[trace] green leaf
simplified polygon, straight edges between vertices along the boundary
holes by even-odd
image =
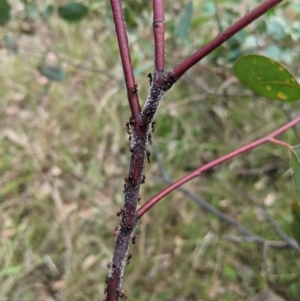
[[[88,8],[80,3],[70,2],[63,5],[58,8],[58,12],[60,17],[69,22],[77,22],[81,20],[82,18],[86,16],[88,12]]]
[[[40,14],[42,19],[46,21],[47,20],[50,18],[53,13],[54,9],[52,5],[47,5],[44,9]]]
[[[36,21],[39,17],[39,10],[37,4],[33,3],[30,3],[25,5],[25,9],[28,16],[31,21]]]
[[[184,11],[179,21],[178,25],[175,29],[175,38],[179,40],[183,40],[188,38],[190,27],[191,29],[192,24],[193,6],[193,2],[191,1],[190,0],[186,6],[185,5]]]
[[[291,229],[293,236],[297,241],[300,245],[300,206],[296,204],[292,204],[291,207],[292,214],[293,216],[293,220],[291,224]]]
[[[16,54],[18,51],[18,46],[12,36],[7,34],[8,35],[5,35],[2,41],[6,48],[8,52],[8,53],[12,54]]]
[[[12,276],[16,275],[22,271],[23,267],[20,265],[16,266],[12,266],[5,269],[0,272],[0,278],[6,277],[8,276]]]
[[[267,33],[273,38],[277,40],[282,39],[286,37],[285,27],[286,27],[285,21],[277,16],[276,19],[274,18],[270,20],[266,23],[267,27]]]
[[[53,81],[61,82],[64,80],[65,74],[63,70],[63,69],[58,66],[43,64],[38,67],[39,72],[44,76]]]
[[[271,99],[275,99],[287,102],[295,101],[300,99],[300,87],[293,75],[280,64],[269,58],[257,55],[247,55],[237,60],[234,66],[234,74],[241,83],[259,95]]]
[[[300,145],[297,145],[292,147],[293,148],[293,152],[291,152],[291,165],[293,172],[294,179],[296,188],[299,198],[300,198]]]
[[[0,0],[0,26],[4,26],[5,25],[9,22],[10,18],[10,12],[11,8],[7,0]]]
[[[129,28],[136,28],[138,25],[138,23],[137,23],[135,14],[129,9],[126,6],[123,11],[124,15],[124,17],[126,24],[128,27]]]

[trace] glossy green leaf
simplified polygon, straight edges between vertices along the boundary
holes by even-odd
[[[43,64],[38,67],[39,72],[44,76],[53,81],[61,82],[64,80],[65,74],[62,68],[58,66]]]
[[[179,21],[178,25],[175,29],[175,38],[181,40],[187,39],[189,35],[189,31],[192,25],[193,6],[193,2],[191,1],[189,1],[187,5],[185,7],[182,15]]]
[[[9,22],[10,18],[10,12],[11,8],[7,0],[0,0],[0,26],[4,26],[5,25]]]
[[[295,145],[297,146],[293,146],[293,152],[291,152],[291,165],[293,172],[294,179],[296,188],[299,198],[300,198],[300,145]]]
[[[291,209],[291,211],[293,216],[293,220],[291,224],[291,229],[293,237],[297,240],[296,241],[300,244],[300,206],[296,204],[292,204]]]
[[[247,55],[237,60],[234,66],[234,74],[241,83],[259,95],[271,99],[275,99],[287,102],[295,101],[300,99],[300,87],[293,75],[280,64],[269,58],[257,55]]]
[[[70,2],[63,5],[58,8],[58,12],[60,17],[69,22],[77,22],[81,20],[82,18],[86,16],[88,12],[88,8],[85,6],[79,3],[74,2]]]

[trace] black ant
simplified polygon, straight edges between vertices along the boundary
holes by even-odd
[[[146,156],[148,164],[150,164],[151,160],[150,162],[150,151],[146,150]]]
[[[133,236],[131,240],[132,244],[135,244],[136,242],[136,235],[133,235]]]
[[[152,136],[149,132],[148,134],[148,143],[151,144],[152,144]]]
[[[149,79],[149,83],[151,86],[152,82],[152,75],[150,72],[147,76]]]
[[[138,86],[136,83],[132,89],[131,87],[131,93],[134,94],[138,92]]]
[[[124,188],[123,192],[125,193],[127,186],[127,182],[124,183]]]
[[[136,185],[135,181],[131,175],[128,176],[130,177],[128,177],[132,184],[133,185],[135,186]]]
[[[153,121],[151,124],[152,134],[155,130],[155,123],[157,122]]]
[[[144,175],[143,174],[141,180],[140,184],[144,184],[145,182],[146,176]]]
[[[121,216],[120,215],[125,213],[126,211],[126,209],[122,208],[121,208],[119,212],[118,211],[117,216]]]
[[[127,265],[131,262],[130,261],[131,257],[132,259],[132,255],[130,253],[127,258],[127,263],[126,261]]]

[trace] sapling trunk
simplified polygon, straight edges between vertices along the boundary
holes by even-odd
[[[121,215],[121,221],[116,233],[116,240],[112,263],[106,281],[106,301],[114,301],[127,296],[121,287],[130,244],[134,238],[134,232],[139,218],[156,203],[166,195],[184,183],[199,175],[204,171],[256,146],[266,142],[279,133],[300,121],[300,117],[271,135],[246,146],[214,161],[196,170],[182,179],[176,182],[151,199],[137,211],[137,204],[140,198],[139,192],[141,183],[146,182],[143,173],[145,159],[150,160],[146,148],[147,143],[151,143],[151,133],[155,115],[164,95],[183,74],[207,55],[235,34],[283,0],[267,0],[239,20],[189,57],[169,72],[165,74],[164,21],[164,9],[162,0],[153,0],[153,28],[155,44],[154,64],[153,79],[150,74],[150,89],[143,109],[141,109],[138,96],[138,86],[135,81],[131,61],[125,24],[120,0],[110,0],[111,4],[119,46],[131,115],[130,119],[126,124],[128,132],[131,136],[130,149],[130,163],[128,175],[125,176],[124,205],[118,215]]]

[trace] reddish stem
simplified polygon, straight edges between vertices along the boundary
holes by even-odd
[[[133,118],[135,118],[141,110],[141,108],[138,97],[137,90],[137,85],[136,85],[132,66],[129,48],[128,43],[127,33],[124,18],[122,8],[120,0],[110,0],[111,4],[113,15],[116,31],[119,47],[120,53],[123,69],[127,91],[128,99]]]
[[[275,144],[280,145],[286,148],[291,151],[293,151],[293,147],[289,144],[285,142],[272,138],[268,141]]]
[[[155,72],[160,72],[159,75],[163,73],[165,68],[165,53],[164,34],[165,30],[164,11],[163,0],[153,0],[153,28],[155,44]]]
[[[167,78],[170,80],[175,81],[179,79],[184,73],[206,56],[230,38],[235,34],[255,20],[264,14],[269,10],[284,0],[267,0],[251,11],[228,28],[225,30],[212,40],[181,63],[175,67],[172,71],[168,73]]]
[[[300,117],[298,117],[272,133],[264,137],[249,144],[238,149],[215,160],[211,162],[200,167],[194,171],[175,182],[160,192],[148,201],[142,206],[137,210],[137,218],[140,218],[151,208],[163,198],[171,192],[180,186],[194,178],[199,176],[202,173],[228,160],[249,150],[263,144],[267,142],[275,142],[272,139],[295,125],[300,122]]]

